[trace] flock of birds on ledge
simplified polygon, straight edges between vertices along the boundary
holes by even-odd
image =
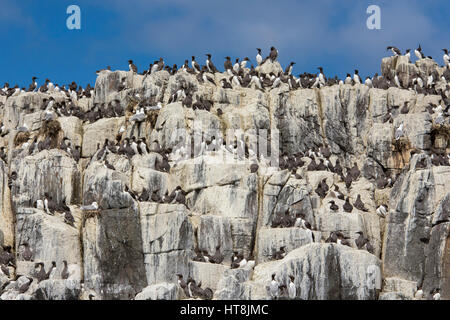
[[[253,64],[247,73],[246,66],[250,60],[247,56],[243,59],[236,58],[234,64],[227,55],[224,65],[224,70],[229,76],[228,80],[225,78],[220,81],[223,88],[246,87],[254,86],[261,90],[277,88],[282,82],[288,84],[291,90],[302,88],[317,88],[339,84],[365,84],[370,87],[384,89],[395,87],[414,90],[418,93],[429,94],[439,94],[434,87],[440,76],[435,72],[425,79],[419,76],[413,79],[408,83],[402,83],[397,74],[386,78],[377,74],[372,77],[367,76],[363,81],[358,70],[354,70],[353,76],[347,72],[345,79],[341,80],[337,76],[326,78],[322,67],[318,67],[319,73],[312,74],[305,72],[297,77],[293,76],[293,68],[296,62],[292,62],[286,67],[284,72],[263,74],[255,69]],[[215,80],[206,74],[220,72],[213,63],[211,54],[206,54],[207,58],[205,63],[202,67],[196,60],[196,56],[192,56],[190,64],[187,59],[180,68],[175,64],[171,67],[165,64],[163,57],[149,65],[149,69],[142,71],[141,75],[149,75],[164,70],[173,75],[179,72],[185,72],[195,75],[200,83],[210,83],[217,86]],[[39,87],[37,81],[38,77],[32,77],[32,81],[27,90],[25,87],[21,88],[17,85],[11,87],[7,82],[0,91],[0,95],[9,97],[18,95],[25,92],[65,92],[67,96],[76,99],[84,97],[90,98],[93,94],[93,88],[88,84],[84,89],[73,82],[68,85],[59,86],[46,79],[44,84]],[[257,49],[256,61],[259,67],[268,60],[275,62],[278,57],[278,50],[271,46],[270,55],[263,59],[261,49]],[[443,80],[450,81],[450,57],[448,49],[442,49],[444,53],[443,58],[445,69],[442,76]],[[418,59],[432,59],[432,56],[425,56],[420,45],[414,52]],[[402,55],[398,48],[390,46],[386,48],[396,56]],[[129,60],[129,70],[137,74],[138,70],[133,60]],[[106,69],[98,70],[97,74],[112,71],[109,65]],[[411,49],[407,49],[405,55],[409,60],[411,56]],[[125,89],[124,83],[119,87],[119,91]],[[76,112],[69,107],[67,112]],[[189,92],[184,92],[185,99]],[[185,91],[190,88],[181,88]]]
[[[450,61],[447,49],[443,49],[445,69],[440,80],[438,74],[431,74],[427,79],[415,78],[409,83],[402,83],[396,75],[386,78],[377,74],[362,81],[358,70],[341,81],[336,77],[326,78],[321,66],[318,74],[304,73],[295,78],[292,73],[295,62],[291,62],[286,68],[284,72],[264,74],[258,71],[251,65],[250,69],[246,68],[249,58],[236,59],[234,65],[229,57],[225,57],[224,68],[229,78],[222,79],[220,85],[225,89],[240,87],[253,87],[262,91],[274,89],[285,83],[289,85],[290,90],[348,84],[364,84],[370,87],[384,89],[395,87],[413,90],[418,93],[441,95],[442,99],[440,106],[429,106],[428,113],[438,112],[440,124],[448,116],[450,101],[443,91],[435,88],[436,81],[444,80],[448,91],[450,78]],[[75,116],[90,123],[105,117],[117,117],[124,116],[126,110],[120,106],[120,100],[115,100],[107,105],[95,103],[89,112],[85,113],[74,103],[79,99],[92,97],[95,91],[89,84],[84,89],[73,82],[66,87],[53,84],[48,78],[40,88],[36,81],[34,76],[28,90],[17,86],[11,87],[6,83],[0,91],[1,96],[14,97],[26,92],[38,92],[50,94],[56,92],[63,92],[67,97],[66,101],[56,102],[53,97],[45,98],[40,108],[45,114],[44,128],[46,125],[49,133],[47,138],[38,142],[36,136],[31,142],[27,135],[19,143],[25,155],[31,155],[46,149],[58,148],[65,151],[78,162],[81,156],[81,146],[72,146],[71,142],[66,136],[57,146],[56,135],[51,134],[56,117]],[[102,147],[97,146],[97,151],[92,160],[102,161],[107,169],[116,170],[106,159],[108,152],[127,156],[130,160],[135,154],[144,155],[154,151],[162,156],[162,161],[156,163],[156,170],[170,172],[170,159],[186,150],[162,149],[156,140],[149,147],[145,138],[123,137],[126,128],[122,126],[117,134],[115,143],[106,139]],[[305,157],[311,160],[307,167],[308,171],[328,171],[338,174],[349,192],[353,182],[360,178],[360,170],[355,162],[352,168],[341,166],[338,158],[333,166],[330,160],[331,153],[327,146],[323,145],[309,150],[305,153],[300,152],[294,155],[281,154],[279,165],[281,170],[287,169],[298,178],[297,170],[305,165]],[[217,85],[213,78],[207,75],[219,72],[213,63],[210,54],[206,54],[207,58],[205,66],[200,66],[193,55],[190,64],[187,59],[181,68],[167,66],[162,58],[149,65],[149,70],[144,70],[141,74],[145,76],[164,70],[173,75],[180,71],[195,75],[199,82]],[[168,103],[180,101],[185,107],[210,111],[214,103],[196,95],[194,103],[194,88],[182,82],[181,87],[172,92]],[[328,186],[324,178],[314,191],[322,200],[328,196],[344,201],[343,210],[349,214],[355,208],[364,212],[368,211],[359,194],[352,206],[349,197],[343,194],[337,185]],[[138,104],[133,116],[127,120],[138,124],[153,117],[161,109],[163,101],[155,101],[155,97],[143,98],[138,92],[129,98]],[[178,185],[172,192],[160,197],[157,189],[151,194],[145,188],[139,196],[125,186],[125,190],[137,201],[151,201],[159,203],[177,203],[186,205],[186,192]],[[273,219],[271,228],[299,227],[309,231],[310,236],[314,239],[311,226],[303,213],[297,210],[288,210],[283,213],[277,213]],[[45,192],[44,199],[37,201],[36,207],[51,215],[61,211],[67,224],[74,226],[75,221],[67,205],[55,203],[51,195]],[[213,293],[210,288],[201,289],[201,284],[189,277],[186,283],[181,274],[177,274],[179,284],[187,296],[193,298],[212,299]],[[289,281],[280,285],[273,274],[268,290],[273,299],[284,297],[297,298],[293,275],[289,277]],[[192,150],[193,154],[198,156],[206,151],[224,148],[234,153],[238,147],[245,149],[245,156],[255,153],[241,141],[235,141],[231,148],[213,137],[201,145],[201,150]],[[224,257],[218,245],[214,255],[209,255],[207,251],[196,248],[193,260],[199,262],[222,264]],[[256,263],[251,253],[247,258],[236,250],[231,258],[231,268],[253,268]],[[9,276],[8,266],[15,266],[15,257],[9,246],[4,246],[0,256],[1,271]],[[44,264],[40,262],[35,264],[36,270],[35,278],[38,282],[50,278],[56,267],[54,261],[46,273]],[[373,253],[375,249],[361,231],[354,241],[357,248]],[[431,161],[433,165],[449,165],[449,156],[438,150],[432,150]],[[350,239],[339,232],[331,232],[326,242],[351,246]],[[277,60],[278,50],[271,46],[270,55],[263,59],[261,49],[257,49],[256,63],[261,67],[268,59],[272,62]],[[387,174],[376,179],[377,188],[391,187],[397,178]],[[32,261],[33,253],[28,243],[22,243],[23,250],[21,255],[23,260]],[[95,200],[92,204],[81,206],[82,211],[86,213],[102,209]],[[281,259],[287,254],[285,247],[280,247],[272,256],[273,261]],[[388,211],[387,204],[377,207],[376,213],[384,218]],[[64,268],[61,274],[61,279],[68,279],[67,262],[63,260]],[[432,59],[424,56],[420,45],[414,54],[420,59]],[[25,125],[16,129],[18,135],[27,133],[31,130]],[[329,200],[330,210],[337,212],[340,206],[333,200]],[[0,136],[3,137],[10,133],[1,122],[0,127]],[[6,162],[7,154],[5,147],[0,147],[0,158]],[[138,73],[136,65],[129,59],[129,68],[131,72]],[[9,177],[10,187],[17,176],[17,172],[12,172]],[[396,141],[402,136],[402,124],[396,131]],[[394,47],[387,47],[396,55],[401,55],[400,50]],[[439,299],[439,289],[435,288],[432,293],[434,299]],[[252,174],[258,170],[258,164],[252,164],[251,169]],[[392,114],[388,113],[383,121],[392,121]],[[119,85],[118,91],[126,89],[125,81]],[[33,279],[29,277],[30,281],[20,291],[25,292]],[[408,104],[402,107],[401,113],[408,113]],[[96,72],[111,72],[109,68]],[[407,50],[405,55],[409,58],[411,50]],[[418,166],[427,167],[421,161]]]

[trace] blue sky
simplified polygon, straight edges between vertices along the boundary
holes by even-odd
[[[317,72],[317,66],[323,66],[326,75],[343,77],[357,68],[363,77],[379,72],[381,58],[388,55],[385,46],[396,45],[403,51],[408,48],[415,49],[420,42],[426,55],[430,55],[442,65],[442,48],[450,48],[450,26],[448,18],[450,4],[448,0],[421,1],[415,0],[376,1],[352,0],[253,1],[217,0],[113,0],[103,1],[71,0],[0,0],[0,27],[2,31],[2,43],[0,51],[0,83],[8,82],[12,85],[28,86],[32,76],[37,76],[43,81],[46,77],[61,85],[75,81],[80,84],[95,83],[96,76],[95,71],[110,65],[113,70],[128,70],[127,59],[133,59],[140,71],[161,56],[171,65],[175,63],[179,66],[192,55],[196,55],[198,60],[204,63],[206,53],[211,53],[216,66],[222,69],[225,56],[240,57],[248,56],[255,65],[256,48],[260,47],[266,55],[271,45],[278,47],[283,68],[291,61],[296,61],[294,73]],[[381,7],[381,30],[368,30],[366,26],[366,9],[371,3]],[[68,30],[66,26],[66,8],[74,3],[81,8],[81,30]]]

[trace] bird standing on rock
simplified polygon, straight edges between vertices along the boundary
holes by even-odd
[[[269,287],[269,291],[270,297],[274,300],[278,299],[279,293],[279,284],[275,279],[276,275],[274,274],[272,274],[271,277],[271,281]]]
[[[353,209],[353,207],[350,203],[349,198],[348,196],[345,201],[345,203],[343,207],[344,211],[348,213],[351,213]]]
[[[368,212],[368,211],[367,207],[366,209],[364,203],[362,202],[360,194],[358,194],[357,198],[354,204],[354,207],[362,211],[367,212]]]
[[[329,201],[330,205],[331,203],[330,208],[331,210],[336,212],[336,211],[340,210],[339,209],[338,205],[335,204],[334,200]]]

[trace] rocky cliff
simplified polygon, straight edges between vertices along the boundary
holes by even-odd
[[[443,104],[441,95],[426,95],[402,88],[377,89],[361,84],[337,84],[320,88],[291,90],[286,82],[271,90],[237,87],[225,90],[220,84],[226,73],[207,74],[214,82],[200,82],[196,76],[186,72],[171,74],[163,70],[149,75],[120,71],[103,71],[99,75],[91,98],[69,97],[62,92],[31,92],[0,98],[3,133],[0,145],[5,147],[5,157],[0,162],[0,240],[4,267],[0,274],[1,299],[185,299],[186,294],[177,282],[177,273],[191,278],[212,290],[214,299],[268,299],[272,273],[279,284],[289,286],[289,276],[293,276],[297,299],[413,299],[418,287],[423,289],[423,299],[429,299],[438,287],[442,299],[450,299],[450,168],[447,155],[450,147],[450,123],[447,115],[443,124],[435,121],[438,114],[429,112],[429,106]],[[405,66],[396,57],[383,60],[382,73],[397,72],[404,83],[419,74],[443,73],[443,69],[429,59]],[[42,107],[51,96],[57,104],[65,103],[87,114],[100,107],[123,111],[91,120],[54,113],[50,121]],[[197,98],[213,102],[211,108],[190,108],[173,95],[181,88],[191,88]],[[124,152],[114,152],[114,140],[119,147],[126,137],[145,138],[148,150],[130,156],[129,145]],[[218,245],[225,259],[220,263],[194,261],[198,251],[213,256]],[[231,269],[234,251],[256,264]],[[180,156],[180,140],[190,150],[194,139],[194,156]],[[263,66],[267,73],[281,71],[280,64],[268,62]],[[183,199],[166,200],[179,185]],[[40,279],[38,265],[41,261],[50,274]],[[137,122],[133,117],[142,106],[146,119]],[[95,211],[81,207],[95,201],[99,205]],[[161,110],[145,104],[146,100],[161,103]],[[350,213],[343,209],[347,196],[353,208]],[[401,124],[404,133],[396,140],[396,132]],[[71,143],[68,148],[60,148],[64,138]],[[72,151],[80,145],[80,160]],[[441,80],[443,91],[449,95],[448,86]],[[407,112],[400,112],[406,101],[409,105]],[[343,169],[342,175],[336,168],[338,160]],[[330,201],[334,201],[338,208],[332,211]],[[359,245],[361,234],[365,244]],[[384,119],[391,112],[391,121]],[[357,176],[350,175],[357,167]],[[316,165],[310,166],[313,157]]]

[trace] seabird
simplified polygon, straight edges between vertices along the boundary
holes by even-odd
[[[202,77],[204,83],[210,82],[211,83],[214,85],[216,85],[213,79],[207,75],[202,71],[200,72],[202,73],[200,73]]]
[[[142,108],[136,110],[136,112],[130,119],[131,122],[139,122],[137,123],[144,121],[146,118],[147,117],[144,111],[144,110],[143,106]]]
[[[350,175],[352,176],[352,180],[355,181],[359,178],[360,174],[360,171],[356,162],[354,162],[354,166],[352,167],[350,171]]]
[[[53,271],[56,267],[56,262],[54,261],[52,261],[52,264],[50,268],[46,274],[45,275],[45,279],[43,280],[48,280],[52,274]]]
[[[418,59],[421,60],[419,59],[424,59],[425,57],[423,53],[422,54],[422,49],[419,43],[419,47],[415,50],[415,54]]]
[[[222,88],[227,89],[232,89],[232,87],[230,83],[228,82],[226,78],[224,78],[219,81],[222,81]]]
[[[409,58],[408,59],[408,62],[410,62],[410,53],[411,49],[407,49],[406,52],[405,57]]]
[[[24,248],[24,249],[22,253],[22,257],[24,261],[33,261],[32,256],[33,258],[33,253],[30,248],[28,243],[26,242],[22,244]]]
[[[294,276],[291,275],[290,277],[289,275],[290,281],[288,289],[289,297],[291,299],[295,299],[296,297],[296,287],[294,281],[295,280]]]
[[[21,294],[25,293],[29,288],[33,280],[32,278],[28,277],[26,277],[28,281],[27,281],[21,285],[18,289],[18,292]]]
[[[339,209],[338,205],[335,204],[334,200],[329,201],[330,205],[331,203],[330,208],[331,210],[336,212],[336,211],[340,210]]]
[[[87,205],[81,206],[81,210],[84,211],[91,211],[98,210],[99,206],[98,206],[97,202],[93,201],[91,205]]]
[[[325,241],[325,243],[337,243],[338,237],[337,238],[337,233],[333,231],[334,232],[331,232],[329,236]]]
[[[214,65],[211,60],[211,54],[207,53],[209,54],[206,54],[207,58],[206,62],[206,66],[209,72],[212,73],[218,72],[217,68]]]
[[[337,242],[335,243],[342,245],[348,246],[351,247],[350,241],[348,239],[350,238],[346,238],[341,232],[338,232],[336,233],[337,237]]]
[[[443,59],[444,63],[444,66],[449,66],[450,64],[450,56],[448,50],[449,49],[442,49],[442,51],[444,51]]]
[[[38,86],[36,81],[37,77],[32,77],[32,82],[29,87],[28,92],[37,92]]]
[[[368,211],[367,207],[366,209],[364,203],[362,202],[360,194],[358,194],[356,201],[354,203],[354,207],[362,211],[367,212],[368,212]]]
[[[226,61],[224,63],[224,68],[227,73],[228,71],[228,73],[231,77],[233,74],[232,69],[233,71],[233,66],[231,60],[232,59],[229,56],[225,57]]]
[[[215,254],[211,257],[210,262],[218,264],[220,264],[222,263],[224,259],[224,255],[220,253],[220,244],[216,246],[216,250]]]
[[[239,262],[239,268],[244,268],[247,264],[247,260],[244,256],[242,252],[240,255],[239,253],[239,257],[238,255],[240,261]]]
[[[44,263],[40,262],[35,264],[35,268],[36,270],[39,266],[40,267],[39,271],[37,271],[35,272],[35,276],[38,280],[38,283],[46,279],[46,275],[47,275],[44,268]]]
[[[183,278],[183,275],[179,274],[177,274],[178,279],[177,281],[178,285],[182,288],[185,294],[188,298],[189,298],[193,297],[191,296],[188,288],[186,283]]]
[[[28,132],[29,130],[28,125],[27,127],[26,123],[24,123],[23,126],[18,127],[17,130],[19,132]]]
[[[340,191],[338,186],[336,185],[333,186],[335,187],[334,191],[338,199],[343,200],[345,200],[344,194],[341,192]]]
[[[274,47],[272,45],[269,57],[271,61],[272,62],[276,61],[276,60],[278,56],[278,50]]]
[[[3,251],[0,251],[0,264],[7,266],[14,263],[15,257],[11,252],[11,246],[3,246]]]
[[[407,114],[409,111],[408,107],[409,101],[405,101],[404,106],[401,108],[400,113],[403,114]]]
[[[129,71],[133,72],[134,73],[138,73],[137,67],[134,65],[133,60],[129,60],[128,63],[129,61]]]
[[[403,135],[404,134],[403,129],[403,121],[397,129],[396,128],[395,135],[395,140],[397,140],[398,141]]]
[[[239,58],[236,58],[235,63],[232,68],[235,73],[237,74],[239,73],[240,67]]]
[[[434,293],[432,297],[433,300],[441,300],[440,289],[438,288],[437,287],[434,291]]]
[[[344,84],[352,84],[352,79],[350,74],[348,72],[347,75],[345,79]]]
[[[192,56],[191,64],[192,68],[194,71],[199,72],[201,71],[201,69],[199,65],[195,60],[195,56]]]
[[[365,244],[365,248],[369,253],[374,254],[374,248],[372,244],[370,242],[368,238],[365,238],[364,240]]]
[[[62,271],[61,273],[61,277],[63,280],[68,279],[69,275],[68,269],[68,265],[66,260],[63,260],[63,262],[64,266]]]
[[[399,88],[403,88],[402,87],[399,80],[397,73],[395,73],[394,80],[395,85]]]
[[[291,75],[293,68],[293,64],[294,66],[295,62],[291,62],[286,68],[284,74],[287,75]]]
[[[322,199],[326,197],[326,192],[322,187],[322,183],[319,183],[316,189],[315,188],[315,193],[320,196],[321,200]]]
[[[249,61],[251,60],[247,57],[246,57],[241,61],[240,66],[240,68],[243,69],[245,68],[248,61]]]
[[[261,65],[261,64],[263,60],[261,53],[261,49],[259,48],[257,48],[258,54],[257,52],[256,58],[257,64],[260,65]]]
[[[4,265],[2,264],[0,264],[0,269],[5,276],[9,277],[10,275],[9,269]]]
[[[387,51],[391,50],[395,56],[401,55],[401,51],[397,48],[392,46],[388,46],[387,49]]]
[[[278,298],[279,294],[279,284],[275,279],[276,274],[272,274],[271,276],[271,280],[272,279],[270,283],[269,288],[270,297],[274,300],[275,300]]]
[[[316,164],[314,156],[312,156],[311,159],[312,159],[308,166],[307,167],[307,171],[316,171],[317,167],[317,164]]]
[[[376,210],[376,212],[380,217],[385,218],[387,213],[387,206],[383,204],[379,206]]]
[[[285,247],[286,246],[281,246],[283,247],[280,247],[279,251],[277,251],[272,255],[272,259],[275,260],[280,260],[284,258],[286,254]]]
[[[355,239],[355,243],[358,249],[362,249],[366,243],[364,236],[363,237],[363,232],[359,231],[355,233],[359,235],[358,238]]]
[[[74,218],[70,211],[70,208],[69,210],[64,212],[64,221],[65,223],[71,225],[69,226],[74,226],[75,219]]]
[[[359,72],[356,68],[355,73],[353,77],[353,81],[354,79],[355,84],[361,84],[361,79],[359,75]]]
[[[348,213],[351,213],[353,209],[353,206],[350,204],[349,199],[349,198],[348,195],[345,201],[345,204],[343,206],[344,211]]]
[[[347,169],[347,174],[343,179],[345,183],[347,189],[350,189],[351,187],[351,185],[353,181],[351,173]]]

